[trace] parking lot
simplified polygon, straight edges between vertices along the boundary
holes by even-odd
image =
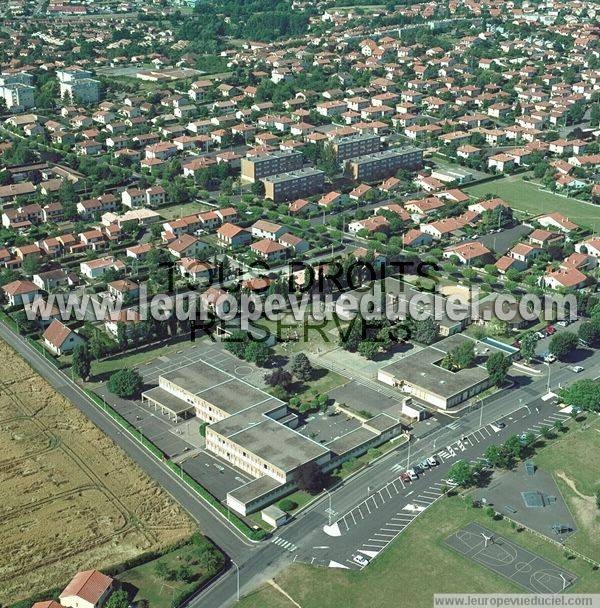
[[[122,416],[170,458],[180,455],[201,445],[203,441],[198,431],[199,421],[192,419],[175,423],[166,416],[157,411],[148,403],[143,403],[139,400],[130,400],[122,399],[109,392],[104,384],[94,391],[101,397]]]
[[[244,473],[232,467],[227,463],[212,454],[202,450],[185,461],[182,466],[184,471],[204,487],[210,490],[211,494],[221,501],[225,501],[227,492],[248,482],[252,479]]]

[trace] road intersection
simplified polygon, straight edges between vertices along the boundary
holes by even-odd
[[[543,397],[548,393],[546,378],[517,377],[514,387],[486,401],[483,410],[468,411],[460,418],[412,441],[410,447],[404,445],[386,454],[369,467],[359,471],[330,492],[315,499],[290,523],[265,542],[253,543],[244,538],[235,528],[197,496],[179,479],[92,402],[83,390],[22,338],[0,323],[0,336],[13,346],[40,373],[122,448],[187,510],[205,533],[221,547],[237,567],[228,569],[212,584],[188,602],[190,608],[230,606],[236,601],[238,585],[242,594],[275,575],[289,564],[298,561],[334,567],[364,568],[352,559],[358,553],[370,559],[375,558],[449,487],[448,471],[453,462],[460,459],[474,461],[481,457],[488,445],[503,442],[508,436],[532,431],[539,433],[542,426],[552,426],[556,420],[565,420],[569,415],[559,411],[554,399]],[[440,464],[421,475],[415,482],[405,483],[398,477],[401,471],[433,454],[437,456]],[[557,364],[552,373],[553,386],[564,385],[576,378],[567,364]],[[588,355],[584,372],[577,375],[577,379],[600,377],[600,354]],[[336,524],[339,534],[332,536],[330,524]]]

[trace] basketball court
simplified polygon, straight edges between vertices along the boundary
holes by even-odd
[[[531,552],[474,522],[446,538],[445,544],[457,552],[533,593],[544,594],[551,594],[562,593],[574,583],[577,577],[573,574],[560,568],[553,563]]]

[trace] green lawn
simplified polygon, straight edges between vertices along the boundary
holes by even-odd
[[[463,188],[465,192],[475,197],[480,197],[490,193],[505,199],[516,210],[524,211],[534,215],[555,211],[559,211],[578,224],[589,227],[596,232],[600,229],[600,209],[596,206],[574,199],[539,190],[537,185],[523,180],[522,176],[512,176],[485,183]]]
[[[197,202],[190,202],[183,204],[177,204],[160,208],[158,211],[165,220],[169,220],[192,214],[197,213],[211,209],[211,208],[204,204]]]
[[[241,598],[240,602],[235,605],[239,608],[295,608],[295,605],[285,596],[269,584],[260,587],[255,591]]]
[[[109,359],[92,362],[92,376],[96,376],[108,373],[124,368],[130,368],[147,363],[159,357],[171,354],[186,347],[187,346],[180,341],[173,343],[169,343],[157,348],[148,348],[120,357],[117,355]]]
[[[552,442],[551,448],[542,450],[535,459],[536,464],[541,468],[552,471],[562,494],[579,527],[579,531],[567,540],[566,545],[571,548],[600,562],[600,512],[595,503],[595,492],[600,486],[600,419],[596,417],[587,417],[585,431],[577,425],[559,440]]]
[[[119,581],[133,586],[138,590],[134,598],[135,602],[145,599],[152,608],[170,608],[172,599],[193,585],[197,585],[216,572],[206,572],[198,562],[198,550],[202,548],[198,545],[191,543],[166,554],[159,558],[126,571],[118,576]],[[189,583],[177,580],[167,580],[157,574],[157,566],[160,562],[168,568],[176,570],[184,565],[189,567],[193,575],[193,581]],[[214,551],[214,546],[203,538],[203,546]]]

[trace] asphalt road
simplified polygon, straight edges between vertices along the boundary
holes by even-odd
[[[60,392],[73,402],[89,419],[119,445],[187,510],[203,531],[229,555],[233,565],[209,587],[187,603],[192,608],[219,608],[234,604],[238,592],[245,594],[295,560],[319,563],[335,562],[353,568],[352,555],[361,550],[378,552],[415,518],[404,508],[408,502],[426,507],[436,500],[452,462],[459,458],[473,460],[482,455],[489,443],[500,442],[508,435],[534,429],[553,420],[558,410],[551,400],[540,399],[547,391],[547,377],[518,376],[516,387],[487,401],[483,408],[471,412],[411,444],[410,459],[407,445],[392,451],[370,467],[349,478],[329,495],[323,495],[295,519],[266,541],[259,544],[251,543],[223,518],[216,514],[169,470],[152,456],[105,414],[97,408],[80,388],[9,328],[0,323],[0,336],[10,344]],[[585,377],[594,378],[600,376],[600,354],[589,351],[584,372],[575,376],[568,364],[553,364],[551,388]],[[398,484],[399,473],[409,462],[413,464],[434,453],[438,454],[441,464],[412,484]],[[338,522],[340,536],[332,536],[323,530],[330,523]],[[500,420],[508,422],[506,428],[496,432],[490,425]],[[370,505],[361,520],[357,506],[362,514],[366,502]]]

